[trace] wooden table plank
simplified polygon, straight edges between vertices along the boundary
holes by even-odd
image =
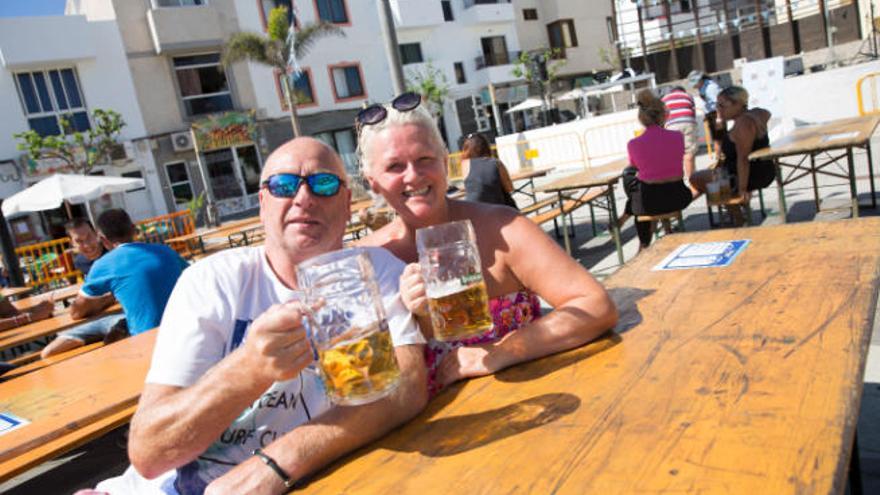
[[[27,419],[31,423],[0,436],[0,462],[5,462],[105,419],[137,404],[148,368],[156,331],[151,330],[15,379],[0,384],[0,410]]]
[[[18,310],[24,310],[34,306],[49,298],[56,302],[63,302],[75,298],[79,292],[82,284],[75,284],[49,291],[33,296],[22,298],[12,303]]]
[[[749,156],[749,160],[764,159],[799,154],[805,154],[828,150],[862,145],[871,138],[880,121],[880,116],[873,115],[835,120],[821,124],[797,128],[792,132],[772,143],[770,147],[754,151]],[[850,136],[842,136],[845,134],[853,134]]]
[[[665,237],[606,281],[622,315],[615,332],[588,346],[454,386],[435,399],[423,414],[371,447],[338,462],[302,491],[311,494],[436,493],[774,493],[842,493],[858,413],[864,366],[876,307],[880,261],[880,218],[831,223],[817,222],[780,226],[679,234]],[[741,239],[753,241],[729,268],[653,272],[651,268],[681,243]]]
[[[4,297],[12,299],[17,298],[24,295],[30,294],[34,290],[33,287],[4,287],[0,289],[0,293]]]
[[[68,312],[61,313],[46,319],[38,321],[25,325],[0,332],[0,351],[38,339],[46,336],[51,335],[110,314],[115,314],[121,312],[121,307],[118,303],[111,306],[99,314],[89,318],[76,320],[72,319]]]
[[[554,192],[600,186],[612,184],[620,178],[622,170],[628,165],[628,159],[619,159],[610,163],[598,167],[590,168],[577,172],[544,185],[537,188],[538,191],[547,192]]]
[[[510,175],[511,181],[516,182],[521,180],[530,179],[545,176],[556,168],[552,166],[548,167],[530,170],[521,170]]]
[[[112,430],[129,422],[137,407],[136,405],[131,405],[106,417],[87,425],[46,443],[33,448],[24,454],[0,463],[0,482],[4,482],[44,462],[48,461],[95,439]]]

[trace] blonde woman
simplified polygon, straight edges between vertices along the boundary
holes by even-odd
[[[418,95],[403,94],[387,105],[375,105],[361,111],[358,118],[360,132],[358,150],[365,175],[373,191],[383,196],[398,215],[392,222],[363,240],[361,244],[384,247],[408,264],[401,278],[401,295],[405,304],[418,317],[424,333],[431,335],[424,283],[417,262],[415,231],[420,228],[458,220],[470,220],[474,225],[495,327],[477,338],[452,343],[430,342],[426,354],[429,376],[429,388],[432,393],[460,379],[490,374],[512,365],[583,345],[614,326],[618,316],[615,306],[604,289],[582,265],[568,255],[534,223],[506,206],[447,199],[447,151],[433,118],[420,104]],[[541,318],[538,297],[555,309]]]
[[[733,121],[734,125],[721,142],[721,157],[718,165],[726,169],[731,178],[734,192],[745,201],[749,200],[751,191],[764,188],[771,184],[775,178],[775,168],[771,160],[749,161],[748,156],[752,151],[769,146],[767,124],[771,116],[770,112],[761,108],[748,108],[749,95],[746,89],[736,86],[732,86],[719,93],[717,101],[717,112],[724,121]],[[704,170],[693,174],[689,182],[705,194],[707,184],[713,180],[713,170]]]

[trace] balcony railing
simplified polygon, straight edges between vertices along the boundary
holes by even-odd
[[[492,66],[496,66],[514,64],[519,59],[521,51],[510,51],[508,52],[490,53],[476,58],[475,62],[477,70]]]
[[[511,0],[464,0],[464,5],[465,9],[469,8],[475,5],[488,4],[507,4],[511,3]]]

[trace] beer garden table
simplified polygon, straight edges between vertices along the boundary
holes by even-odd
[[[533,202],[536,202],[537,194],[534,182],[535,178],[546,176],[549,172],[553,171],[555,167],[548,167],[544,168],[531,170],[524,170],[511,174],[510,175],[511,182],[514,183],[521,181],[526,181],[518,187],[515,186],[511,194],[520,193],[524,194],[532,198]]]
[[[609,211],[609,227],[616,246],[619,260],[622,266],[624,262],[617,211],[613,187],[621,176],[623,170],[629,162],[625,157],[607,164],[587,169],[562,178],[539,187],[537,191],[548,192],[555,192],[558,198],[558,202],[561,206],[564,201],[564,193],[569,191],[597,187],[604,188],[604,194],[597,200],[591,201],[591,205]],[[565,214],[561,215],[565,249],[567,253],[571,254],[570,242],[567,231]]]
[[[856,430],[867,352],[875,316],[880,268],[880,218],[836,222],[815,222],[766,227],[677,234],[665,237],[605,281],[621,313],[615,331],[586,346],[455,385],[435,398],[421,415],[377,443],[337,462],[302,488],[304,494],[461,493],[717,493],[758,494],[843,493]],[[652,268],[682,243],[751,239],[751,244],[727,267],[652,272]]]
[[[859,206],[853,152],[854,147],[865,149],[868,161],[872,208],[876,208],[876,202],[873,163],[870,140],[880,120],[880,116],[873,115],[835,120],[827,123],[799,128],[775,142],[769,147],[754,151],[749,156],[749,160],[772,159],[776,168],[776,181],[778,190],[782,221],[785,222],[787,209],[784,191],[785,186],[808,175],[812,178],[816,210],[820,210],[818,174],[849,180],[852,214],[854,218],[859,216]],[[833,170],[830,166],[836,164],[846,158],[846,170]],[[816,158],[825,155],[818,164]],[[782,161],[792,157],[800,157],[796,159]]]
[[[33,287],[5,287],[0,290],[0,294],[4,297],[12,299],[18,298],[25,295],[29,294],[34,291]]]
[[[0,414],[9,413],[30,422],[16,429],[0,434],[0,482],[93,439],[110,430],[129,421],[136,407],[150,362],[156,331],[151,330],[28,374],[0,384]]]
[[[108,315],[121,312],[121,307],[117,302],[100,313],[84,319],[74,320],[67,311],[55,314],[51,317],[0,332],[0,351],[12,348],[68,329]]]

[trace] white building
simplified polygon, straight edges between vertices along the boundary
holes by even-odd
[[[113,198],[97,207],[123,206],[136,218],[142,218],[165,212],[160,185],[148,143],[141,141],[146,133],[144,119],[137,101],[131,75],[126,69],[126,54],[117,23],[112,20],[90,20],[83,16],[56,16],[0,19],[0,116],[0,196],[5,198],[49,175],[63,163],[58,160],[45,160],[35,163],[24,160],[13,135],[31,129],[44,133],[57,133],[62,115],[69,114],[76,129],[85,130],[93,125],[88,114],[96,108],[112,109],[120,113],[127,125],[122,129],[121,140],[125,143],[111,165],[97,167],[92,173],[145,178],[146,187]],[[49,234],[63,233],[64,212],[56,211],[45,215],[21,215],[9,220],[18,242],[34,241]]]

